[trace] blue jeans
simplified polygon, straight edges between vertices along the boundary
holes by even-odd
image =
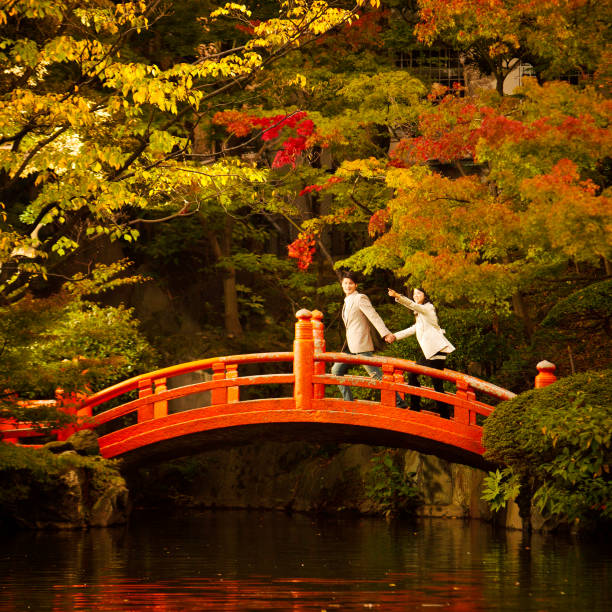
[[[332,367],[331,374],[335,376],[344,376],[353,364],[337,362]],[[380,367],[367,364],[362,364],[369,376],[378,380],[382,380],[382,371]],[[353,397],[351,387],[342,385],[339,385],[338,387],[345,401],[353,401]],[[399,393],[396,393],[396,406],[405,405]],[[369,351],[355,354],[360,356],[372,357],[373,353]]]

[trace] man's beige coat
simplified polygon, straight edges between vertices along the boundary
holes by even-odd
[[[342,313],[342,317],[346,327],[347,346],[351,353],[373,352],[374,346],[372,335],[372,325],[377,331],[383,337],[391,333],[372,305],[368,297],[355,291],[355,292],[345,297]]]

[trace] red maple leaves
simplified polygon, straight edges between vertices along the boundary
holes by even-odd
[[[317,184],[309,185],[305,187],[299,192],[298,196],[306,195],[306,194],[314,192],[319,192],[329,187],[334,184],[342,182],[343,180],[342,178],[335,176],[331,176],[325,183],[321,184]]]
[[[307,232],[301,232],[295,240],[288,247],[288,256],[291,258],[297,259],[298,268],[303,271],[307,270],[311,264],[315,250],[316,241],[315,240],[314,234]]]
[[[216,113],[213,118],[213,123],[217,125],[223,125],[230,133],[242,138],[247,136],[256,130],[261,130],[259,137],[264,141],[271,141],[281,137],[282,133],[290,130],[294,132],[296,136],[289,136],[283,141],[280,149],[276,154],[272,163],[272,168],[278,168],[288,165],[295,167],[297,158],[307,149],[312,146],[320,140],[320,136],[313,121],[309,119],[305,111],[300,111],[287,115],[277,115],[266,117],[260,117],[236,110],[227,110]]]

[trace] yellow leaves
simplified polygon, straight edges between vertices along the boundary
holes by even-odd
[[[288,85],[296,85],[301,88],[305,89],[307,84],[307,80],[305,76],[299,73],[295,75],[293,79],[289,81]]]
[[[16,64],[23,64],[31,68],[35,67],[39,61],[39,49],[35,41],[22,39],[15,42],[11,50],[11,54]]]
[[[418,166],[416,165],[409,168],[389,168],[386,174],[386,184],[396,190],[411,190],[418,187],[422,184],[425,177],[431,175],[431,171],[426,165]]]
[[[258,46],[270,48],[276,48],[289,44],[299,46],[303,38],[320,35],[339,25],[347,22],[356,17],[354,11],[333,8],[322,0],[315,0],[311,2],[303,0],[296,0],[290,4],[283,3],[284,14],[280,18],[270,19],[254,26],[254,32],[257,39]],[[254,41],[249,48],[256,47]]]
[[[268,39],[259,37],[261,38],[255,38],[248,41],[245,46],[248,50],[259,48],[265,48],[271,46],[272,41]]]
[[[127,25],[137,29],[138,32],[147,28],[149,23],[146,16],[147,8],[146,2],[141,1],[137,2],[128,2],[116,4],[115,13],[113,17],[117,25],[123,26]]]
[[[201,78],[206,78],[210,77],[217,78],[220,76],[234,78],[247,75],[258,69],[262,65],[263,61],[262,57],[257,53],[251,52],[245,52],[243,56],[234,55],[226,56],[218,60],[205,60],[199,64],[194,69],[195,73]]]
[[[381,180],[385,178],[386,164],[384,161],[371,157],[367,159],[348,161],[343,162],[336,174],[341,177],[348,177],[356,175],[368,179],[376,179]]]
[[[79,62],[85,71],[93,69],[94,71],[89,74],[96,74],[99,69],[98,63],[107,59],[110,47],[92,38],[78,40],[70,36],[57,36],[48,42],[43,49],[40,60],[48,63],[72,61]]]
[[[253,14],[251,12],[245,5],[241,5],[236,3],[226,3],[224,6],[216,10],[211,13],[211,17],[214,18],[221,16],[226,16],[238,13],[239,14],[243,14],[249,17]]]

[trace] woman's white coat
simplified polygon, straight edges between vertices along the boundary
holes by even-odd
[[[414,325],[398,332],[394,334],[397,340],[416,334],[417,340],[421,348],[426,359],[429,359],[439,352],[450,353],[456,349],[446,338],[444,330],[440,328],[435,308],[432,303],[419,304],[404,296],[400,296],[396,298],[396,302],[417,313],[416,321]]]

